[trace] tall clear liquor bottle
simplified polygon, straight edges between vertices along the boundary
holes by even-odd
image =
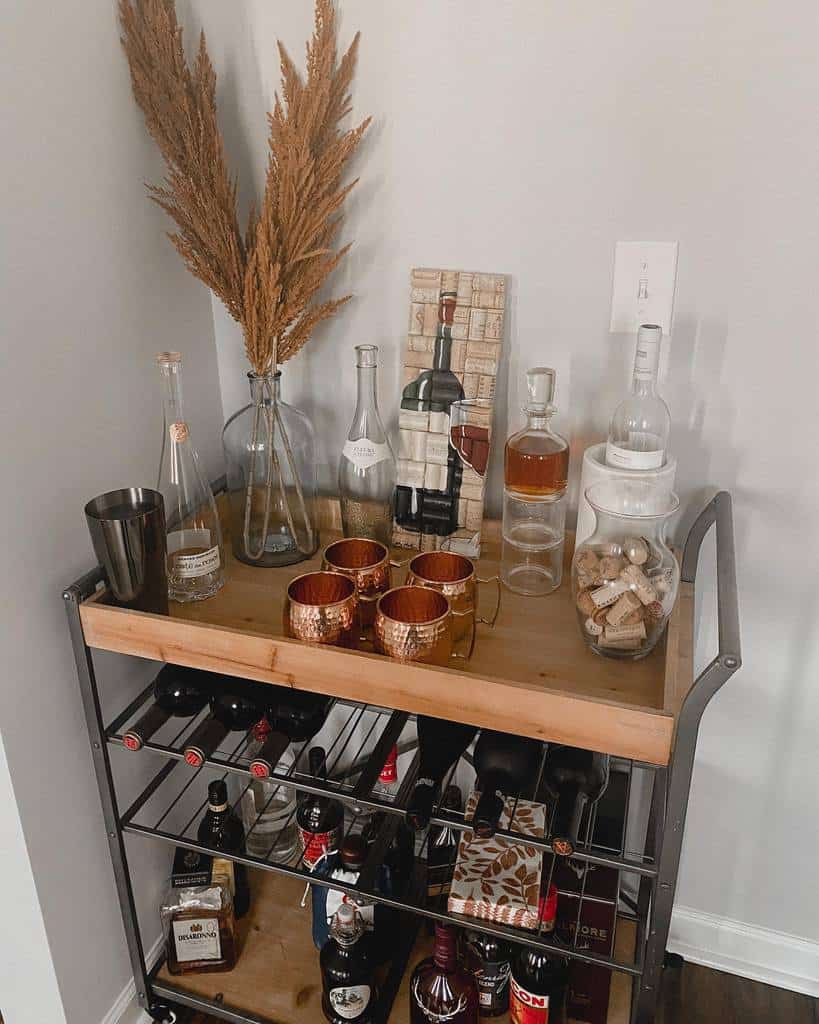
[[[192,442],[182,403],[181,373],[182,358],[179,352],[163,352],[156,356],[162,378],[164,423],[157,490],[161,491],[164,498],[167,529],[167,571],[169,599],[181,602],[197,601],[212,597],[224,584],[224,557],[220,524],[213,494],[202,473],[197,452]]]
[[[377,381],[378,347],[373,345],[360,345],[356,347],[357,359],[357,402],[352,424],[342,451],[339,467],[339,489],[344,536],[371,537],[389,546],[392,532],[393,501],[397,468],[395,455],[381,420],[377,399]]]
[[[402,412],[419,414],[417,425],[407,433],[422,432],[441,436],[441,458],[446,454],[446,465],[432,465],[440,470],[435,486],[429,486],[424,467],[428,470],[431,461],[427,455],[426,463],[411,459],[420,469],[421,478],[411,484],[403,483],[396,488],[395,517],[397,524],[407,530],[431,535],[448,536],[457,529],[458,499],[462,475],[462,463],[457,451],[449,444],[451,404],[465,397],[461,382],[451,368],[452,330],[456,301],[456,292],[441,292],[439,307],[439,319],[433,352],[433,368],[423,371],[403,389],[401,405]]]
[[[606,448],[606,463],[614,468],[636,470],[658,469],[665,464],[670,424],[670,415],[667,405],[656,392],[662,330],[658,325],[641,325],[638,334],[631,391],[628,397],[617,407],[611,420]]]

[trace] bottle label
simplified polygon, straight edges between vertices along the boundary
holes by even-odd
[[[333,829],[327,832],[312,832],[299,826],[298,831],[303,853],[303,861],[308,870],[312,870],[329,855],[337,851],[338,843],[338,829]]]
[[[358,469],[365,470],[383,461],[392,457],[389,446],[386,442],[378,443],[364,437],[353,441],[347,440],[344,445],[342,455]]]
[[[354,1020],[361,1016],[368,1007],[371,996],[371,987],[367,984],[329,989],[329,1002],[334,1012],[344,1020]]]
[[[232,896],[235,898],[236,887],[235,880],[234,863],[228,859],[215,857],[212,862],[211,872],[212,878],[221,875],[225,877]]]
[[[499,1009],[505,1005],[506,997],[506,990],[510,980],[511,966],[507,960],[496,963],[484,962],[476,976],[476,981],[478,986],[480,1006],[492,1009]]]
[[[221,960],[221,947],[218,922],[215,918],[202,918],[172,921],[172,931],[176,952],[178,962],[187,962],[203,960]]]
[[[532,993],[517,983],[513,976],[511,982],[510,1017],[511,1024],[548,1024],[549,1016],[549,996]]]
[[[195,554],[176,554],[173,561],[173,575],[182,579],[191,579],[207,575],[219,569],[221,564],[218,546],[214,546],[209,549]]]
[[[665,450],[661,447],[648,451],[638,451],[619,447],[609,440],[606,446],[605,462],[612,467],[633,470],[647,470],[661,468],[665,461]],[[637,442],[642,444],[653,443],[660,446],[660,439],[654,435],[638,434],[631,434],[631,443]]]
[[[441,1024],[455,1020],[461,1015],[466,1013],[468,1006],[468,999],[466,993],[459,993],[456,1002],[447,1009],[432,1010],[426,1006],[424,1001],[425,997],[420,988],[418,979],[414,978],[412,984],[412,995],[411,999],[413,1008],[417,1008],[424,1017],[435,1024]]]
[[[389,784],[397,781],[398,777],[397,768],[397,749],[394,745],[383,765],[379,775],[379,781],[385,784]]]
[[[638,339],[635,358],[633,379],[638,380],[655,380],[657,376],[660,352],[660,339],[654,340]]]

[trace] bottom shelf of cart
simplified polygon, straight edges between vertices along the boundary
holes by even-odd
[[[154,978],[153,985],[156,995],[192,1005],[228,1020],[246,1018],[274,1024],[317,1024],[324,1020],[321,1008],[321,980],[317,951],[312,943],[310,903],[303,909],[300,904],[305,887],[302,881],[268,872],[251,872],[253,902],[250,912],[239,924],[240,957],[233,971],[209,974],[172,976],[163,965]],[[421,929],[389,1018],[389,1024],[409,1024],[409,981],[414,964],[431,952],[432,939]],[[608,1024],[628,1024],[632,979],[628,975],[613,971],[609,1009]],[[635,938],[634,926],[626,920],[617,929],[615,952],[619,959],[628,960],[633,953]],[[500,1024],[506,1024],[508,1017],[494,1018]]]

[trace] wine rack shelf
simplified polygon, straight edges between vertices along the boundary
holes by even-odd
[[[532,599],[504,590],[495,628],[479,625],[474,657],[460,669],[399,663],[374,653],[308,645],[283,637],[282,610],[287,583],[296,575],[319,567],[320,555],[296,567],[258,570],[233,559],[226,541],[226,581],[222,591],[207,601],[180,605],[172,602],[169,617],[112,607],[103,588],[89,596],[79,607],[84,636],[89,647],[200,668],[358,701],[375,702],[408,712],[428,714],[663,765],[669,762],[677,716],[692,682],[693,584],[684,582],[664,640],[642,661],[628,663],[599,658],[586,649],[579,634],[569,581],[573,537],[567,536],[564,584],[548,598]],[[484,523],[484,554],[479,564],[479,576],[491,576],[498,570],[499,523]],[[340,513],[337,502],[325,499],[320,506],[322,544],[339,537]],[[406,559],[408,552],[395,549],[395,557]],[[393,577],[400,582],[404,571],[396,569]]]
[[[385,831],[398,827],[416,774],[415,758],[402,767],[402,784],[394,800],[378,800],[370,791],[389,748],[397,741],[400,750],[410,753],[416,745],[413,724],[406,715],[371,706],[341,702],[320,734],[297,750],[297,762],[287,774],[273,775],[273,780],[300,790],[330,795],[347,805],[346,832],[359,832],[369,810],[387,811]],[[249,739],[234,733],[225,747],[196,771],[180,760],[185,738],[195,728],[196,718],[178,731],[171,745],[153,743],[152,749],[175,758],[163,765],[119,821],[125,832],[151,837],[204,852],[216,852],[198,842],[195,830],[205,811],[208,782],[233,774],[236,784],[233,805],[239,815],[243,796],[252,781],[244,751]],[[583,949],[579,925],[585,911],[586,889],[587,872],[579,891],[573,942],[559,942],[542,930],[518,929],[456,914],[425,904],[423,884],[390,899],[378,894],[370,884],[379,862],[379,849],[376,845],[357,885],[332,884],[351,895],[388,904],[401,910],[495,934],[516,942],[552,950],[571,959],[595,963],[631,974],[639,974],[641,963],[614,959],[614,932],[607,955],[594,955]],[[610,823],[607,829],[597,828],[597,804],[582,822],[575,861],[605,865],[617,872],[616,893],[627,886],[636,891],[640,877],[651,878],[657,873],[651,857],[628,851],[626,839],[630,797],[636,785],[652,786],[655,772],[652,767],[614,759],[612,772],[621,776],[623,798],[617,806],[614,842]],[[257,869],[272,871],[313,884],[330,885],[329,881],[310,872],[299,854],[283,865],[268,857],[243,856],[232,858]],[[543,849],[546,889],[551,883],[556,863],[548,836],[541,841],[503,830],[497,834]],[[317,742],[327,750],[328,781],[324,782],[306,773],[306,748]],[[431,820],[462,829],[469,826],[462,814],[444,814],[438,806]],[[449,777],[474,781],[474,772],[464,758],[450,770]],[[417,873],[421,880],[429,832],[416,839]],[[540,778],[536,778],[516,798],[534,799],[539,796]],[[117,730],[108,728],[109,742],[122,742]],[[246,824],[246,832],[251,835],[260,818]],[[277,849],[277,835],[271,838],[271,854]],[[293,824],[286,820],[281,831]]]
[[[201,719],[171,720],[136,755],[119,751],[125,730],[151,696],[147,687],[106,727],[95,663],[95,650],[112,651],[330,695],[336,700],[325,727],[333,732],[315,738],[328,749],[328,780],[309,776],[301,749],[291,772],[272,778],[299,791],[331,794],[346,805],[345,828],[357,830],[361,814],[376,810],[385,812],[369,859],[354,886],[332,882],[335,888],[391,905],[405,915],[407,943],[382,982],[383,997],[375,1019],[381,1024],[406,1022],[406,966],[419,919],[442,919],[613,970],[609,1024],[653,1024],[677,879],[699,723],[709,700],[741,665],[731,498],[722,491],[707,504],[691,528],[682,553],[680,595],[663,644],[641,662],[631,664],[595,658],[582,645],[567,582],[549,598],[531,601],[505,592],[496,628],[480,627],[474,658],[462,671],[397,663],[368,652],[311,647],[284,638],[281,627],[282,595],[295,570],[256,570],[228,559],[226,587],[214,598],[199,604],[176,606],[169,617],[115,609],[109,602],[98,567],[63,591],[78,676],[138,1000],[156,1022],[174,1019],[169,1005],[175,1000],[236,1024],[298,1024],[319,1019],[317,965],[304,912],[297,905],[307,881],[327,885],[294,857],[288,864],[253,856],[232,857],[253,869],[251,887],[260,895],[243,925],[244,952],[233,973],[171,979],[161,962],[149,970],[139,928],[125,845],[126,834],[211,852],[195,838],[207,781],[219,775],[231,781],[235,806],[250,781],[244,738],[233,733],[198,770],[183,762],[184,743]],[[414,718],[424,714],[612,754],[610,790],[619,790],[621,801],[604,819],[598,804],[585,816],[575,856],[583,888],[563,889],[577,900],[577,919],[564,933],[531,932],[454,914],[426,902],[423,870],[428,834],[416,837],[414,876],[400,892],[387,897],[374,891],[378,862],[401,822],[416,770]],[[716,528],[718,651],[697,678],[693,677],[695,583],[700,547],[711,526]],[[578,937],[583,907],[600,898],[585,885],[594,865],[616,873],[617,926],[605,951],[592,953]],[[119,776],[136,760],[159,768],[124,813],[119,808],[112,756]],[[402,787],[390,799],[372,790],[380,767],[394,742],[402,754]],[[564,887],[547,832],[541,840],[526,836],[526,844],[543,850],[546,877]],[[487,524],[480,572],[490,576],[497,565],[497,524]],[[341,524],[337,503],[324,502],[319,520],[323,540],[329,543]],[[466,828],[464,817],[438,808],[431,823]],[[474,777],[467,754],[453,770],[466,788]],[[519,797],[539,796],[539,777]]]

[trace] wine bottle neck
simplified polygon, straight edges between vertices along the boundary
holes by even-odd
[[[632,380],[632,393],[639,396],[650,395],[655,392],[658,374],[661,336],[657,331],[645,334],[641,331],[638,336]]]
[[[377,368],[374,364],[365,366],[358,364],[357,369],[357,401],[354,416],[354,428],[361,428],[363,434],[367,435],[367,429],[372,421],[380,424],[380,417],[377,401]]]
[[[450,329],[439,327],[438,333],[435,341],[433,359],[433,368],[440,370],[450,370],[451,366],[451,354],[452,342]]]
[[[435,963],[439,968],[445,971],[453,971],[457,965],[457,955],[454,932],[449,928],[445,926],[436,925],[433,955]]]
[[[162,386],[163,408],[166,426],[169,430],[173,425],[185,423],[182,399],[181,372],[181,362],[169,362],[160,363],[160,370],[162,377]]]

